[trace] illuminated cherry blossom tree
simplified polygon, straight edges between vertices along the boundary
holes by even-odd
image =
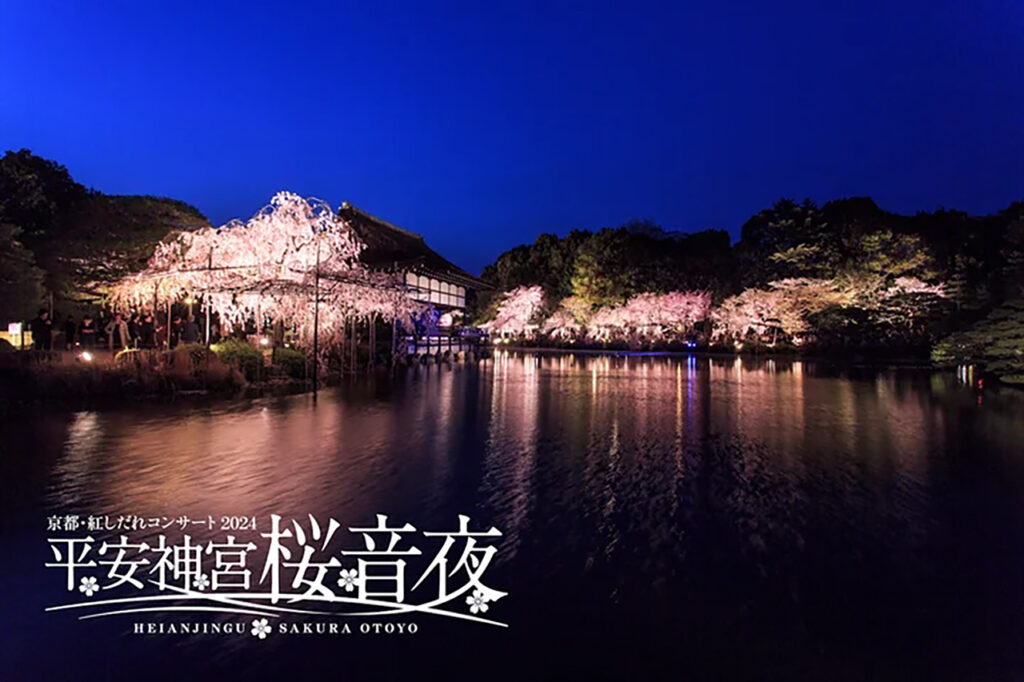
[[[899,277],[891,281],[880,275],[863,273],[838,279],[794,278],[770,282],[767,289],[749,289],[722,302],[713,312],[714,334],[719,341],[740,342],[751,336],[761,337],[770,333],[773,341],[780,335],[791,339],[812,330],[808,318],[830,307],[841,310],[860,309],[875,322],[912,326],[914,317],[945,296],[943,288],[912,277]]]
[[[713,314],[715,338],[722,340],[741,341],[751,335],[761,335],[773,327],[781,328],[786,334],[794,334],[806,330],[807,325],[800,311],[783,292],[775,290],[755,289],[751,288],[723,301]]]
[[[246,222],[234,220],[221,227],[173,234],[158,245],[145,271],[119,282],[110,295],[111,304],[120,307],[147,307],[185,295],[200,296],[226,327],[241,324],[251,316],[285,321],[296,325],[303,341],[312,337],[316,304],[319,298],[318,327],[326,343],[342,338],[347,320],[377,317],[405,321],[421,307],[409,297],[398,277],[369,270],[357,260],[363,246],[351,228],[323,201],[282,191],[272,198],[271,203]]]
[[[940,284],[930,284],[914,277],[899,277],[889,282],[878,276],[871,278],[861,278],[852,285],[856,304],[868,311],[875,323],[908,329],[913,329],[919,319],[926,316],[937,308],[948,297],[944,286]]]
[[[571,339],[580,335],[584,331],[584,326],[579,322],[575,318],[569,311],[563,308],[559,308],[550,316],[546,319],[541,327],[542,331],[551,338],[560,339]]]
[[[603,306],[597,309],[591,317],[587,326],[587,336],[593,340],[602,341],[607,341],[625,332],[629,325],[629,319],[625,305],[617,306]]]
[[[663,294],[641,294],[630,299],[626,304],[633,326],[658,327],[661,333],[674,331],[682,333],[691,331],[697,323],[707,318],[711,308],[711,296],[706,292],[685,292],[676,291]]]
[[[592,312],[591,306],[584,298],[577,296],[569,296],[561,301],[555,312],[544,321],[541,330],[551,338],[566,340],[576,338],[584,334]]]
[[[849,294],[845,293],[830,279],[793,278],[769,283],[768,289],[747,289],[740,294],[727,299],[714,311],[714,336],[720,340],[741,341],[751,335],[762,335],[772,330],[774,339],[777,331],[789,337],[809,330],[807,316],[833,305],[841,305],[849,300]]]
[[[711,308],[711,298],[707,292],[677,292],[663,294],[643,293],[630,298],[624,305],[602,307],[595,312],[588,322],[588,335],[595,340],[605,341],[617,337],[637,337],[654,340],[691,333],[697,323],[707,318]]]
[[[532,286],[522,286],[505,293],[498,307],[495,318],[482,326],[492,332],[517,335],[527,333],[537,328],[537,320],[544,304],[544,295],[542,287],[538,285]]]

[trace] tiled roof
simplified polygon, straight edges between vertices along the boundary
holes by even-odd
[[[344,202],[337,213],[356,233],[366,246],[359,257],[363,262],[371,267],[407,269],[444,278],[475,288],[491,288],[488,284],[458,267],[427,246],[422,236],[396,226]]]

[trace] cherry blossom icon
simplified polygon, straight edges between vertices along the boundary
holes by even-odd
[[[210,583],[209,578],[204,574],[198,574],[194,580],[193,585],[197,590],[202,591],[209,587]]]
[[[255,637],[257,637],[262,640],[266,638],[268,634],[272,631],[268,621],[266,618],[259,618],[252,621],[252,629],[251,634]]]
[[[341,569],[339,578],[337,582],[345,591],[350,592],[354,590],[361,582],[358,570],[356,569]]]
[[[480,590],[475,590],[472,595],[466,598],[466,603],[470,606],[470,610],[472,614],[485,613],[488,609],[487,601],[490,601],[489,597]]]
[[[90,597],[100,590],[96,577],[83,577],[80,582],[79,589],[86,597]]]

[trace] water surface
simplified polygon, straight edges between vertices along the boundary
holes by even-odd
[[[451,679],[622,677],[641,679],[1021,679],[1024,665],[1024,393],[965,385],[957,375],[904,370],[841,369],[799,361],[662,357],[542,356],[505,354],[477,365],[423,366],[391,378],[360,379],[312,398],[306,395],[203,406],[190,403],[139,405],[110,410],[36,414],[3,424],[5,611],[4,657],[12,679],[62,679],[62,670],[108,679],[301,675],[329,667],[341,677],[452,675]],[[147,640],[126,635],[126,620],[79,621],[67,613],[42,613],[45,606],[69,601],[59,578],[46,568],[45,520],[49,514],[331,516],[349,525],[366,524],[381,512],[423,528],[453,527],[459,513],[504,531],[488,582],[510,594],[491,611],[508,630],[418,616],[420,634],[404,638],[269,640],[190,638]]]

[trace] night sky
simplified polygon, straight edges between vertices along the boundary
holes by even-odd
[[[1017,0],[885,0],[781,2],[379,3],[193,3],[85,3],[0,0],[0,150],[26,148],[65,164],[78,181],[107,193],[168,195],[194,204],[216,223],[253,214],[279,188],[355,205],[425,236],[441,253],[475,273],[504,250],[546,232],[617,225],[632,217],[649,218],[672,230],[728,229],[735,237],[744,219],[783,196],[820,200],[870,194],[883,208],[903,212],[949,207],[985,214],[1024,198],[1024,4]]]

